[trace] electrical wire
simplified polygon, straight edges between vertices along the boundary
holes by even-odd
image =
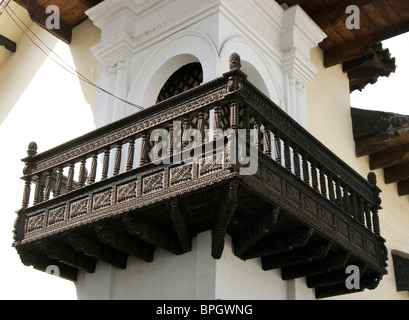
[[[17,26],[33,44],[45,54],[53,61],[61,67],[78,78],[79,79],[118,100],[138,109],[143,110],[144,108],[138,105],[131,102],[127,101],[104,89],[100,87],[79,72],[73,68],[60,57],[35,34],[18,16],[8,5],[4,6],[4,10],[9,16],[12,20]],[[13,14],[25,27],[25,28],[49,50],[49,54],[37,43],[30,36],[13,17],[8,10],[10,10]],[[65,66],[49,55],[51,53],[61,61]]]

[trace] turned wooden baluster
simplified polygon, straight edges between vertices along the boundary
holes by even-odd
[[[380,224],[379,217],[378,213],[380,208],[381,200],[379,196],[380,190],[377,186],[377,181],[375,173],[371,172],[368,176],[368,181],[373,185],[374,203],[373,207],[372,208],[372,217],[373,231],[376,235],[380,235]]]
[[[174,151],[174,146],[173,141],[174,131],[173,124],[172,122],[169,126],[169,153],[172,158]]]
[[[62,182],[63,174],[63,169],[64,168],[60,167],[57,169],[56,182],[54,193],[54,197],[56,197],[60,195],[61,193]]]
[[[361,197],[359,197],[358,204],[358,218],[360,222],[364,225],[365,225],[365,221],[364,212],[365,214],[364,205],[364,199]]]
[[[335,182],[336,194],[336,205],[337,203],[338,207],[342,207],[343,205],[342,193],[341,188],[340,182],[338,178],[337,178]]]
[[[31,177],[27,177],[26,179],[25,177],[25,185],[23,195],[22,205],[22,209],[24,209],[28,208],[30,196],[31,190]]]
[[[284,141],[284,164],[286,169],[291,172],[292,168],[291,159],[291,153],[290,146],[287,141]]]
[[[265,150],[264,152],[270,159],[272,155],[272,148],[271,135],[271,131],[269,127],[267,126],[266,125],[264,132],[264,140]]]
[[[334,189],[334,183],[333,176],[334,175],[330,174],[328,176],[328,184],[329,196],[329,200],[334,203],[336,202],[336,199]]]
[[[348,186],[343,185],[342,187],[344,192],[343,199],[343,205],[344,209],[347,213],[352,214],[351,209],[351,205],[350,201],[349,190]]]
[[[128,148],[127,163],[126,167],[126,171],[128,171],[132,170],[133,166],[135,151],[135,137],[132,137],[129,142]]]
[[[230,105],[230,128],[237,132],[239,125],[239,105],[238,101],[235,100],[234,99]]]
[[[88,184],[92,184],[95,183],[96,179],[96,175],[98,160],[98,154],[94,154],[92,157],[91,167],[89,176],[88,180]]]
[[[214,140],[215,140],[221,136],[223,134],[219,131],[221,131],[221,108],[220,106],[216,106],[214,109],[214,121],[213,125],[214,133]]]
[[[85,185],[87,173],[86,166],[86,159],[82,159],[84,160],[81,160],[80,168],[78,177],[79,187],[83,187]]]
[[[116,149],[115,158],[113,175],[116,176],[120,173],[120,169],[122,157],[122,142],[118,142],[116,145]]]
[[[69,167],[66,190],[68,192],[73,190],[73,181],[75,165],[73,164],[72,163]]]
[[[275,156],[275,161],[278,163],[276,164],[282,165],[282,152],[281,141],[279,133],[275,132],[274,133],[274,138]]]
[[[143,133],[142,138],[141,153],[140,164],[141,166],[149,163],[149,134],[146,132]]]
[[[151,134],[154,134],[153,139],[154,137],[154,142],[153,146],[151,150],[151,155],[150,155],[152,163],[157,163],[157,161],[159,161],[161,157],[160,152],[161,147],[160,144],[161,143],[160,138],[161,136],[159,131],[155,131]]]
[[[43,191],[43,187],[41,183],[42,181],[42,174],[40,173],[36,178],[35,180],[36,184],[34,195],[33,205],[35,205],[41,202],[43,197],[42,195]]]
[[[380,225],[378,212],[379,212],[377,208],[374,208],[372,212],[372,216],[373,230],[375,234],[379,236],[380,234]]]
[[[302,157],[303,159],[302,163],[303,171],[303,178],[304,182],[308,185],[310,185],[310,179],[309,166],[308,157],[307,155],[303,155]]]
[[[327,183],[325,174],[325,170],[322,168],[318,171],[320,171],[320,184],[321,194],[325,197],[327,197]]]
[[[246,135],[246,143],[248,143],[250,138],[250,119],[249,108],[248,106],[244,106],[243,111],[243,129],[245,129]]]
[[[51,182],[53,171],[54,170],[50,170],[48,171],[47,172],[45,185],[44,194],[44,201],[48,201],[50,199],[51,187]]]
[[[371,215],[370,206],[368,202],[365,202],[364,204],[364,208],[366,224],[367,230],[368,228],[371,232],[372,230],[372,222]]]
[[[260,139],[261,127],[260,119],[256,116],[254,120],[253,126],[253,130],[255,130],[255,131],[252,138],[252,144],[257,147],[257,151],[261,149]]]
[[[293,155],[294,169],[295,170],[294,172],[297,178],[301,179],[301,171],[300,160],[299,153],[297,148],[296,147],[293,151]]]
[[[37,145],[35,142],[31,142],[28,146],[27,154],[29,159],[25,162],[25,166],[23,170],[23,174],[27,177],[23,178],[25,179],[25,185],[23,193],[22,208],[23,209],[27,208],[29,205],[31,189],[32,177],[27,175],[30,175],[34,166],[34,164],[31,158],[35,156],[37,153]]]
[[[108,175],[109,164],[110,158],[110,149],[108,148],[107,147],[104,151],[103,163],[102,170],[101,180],[103,180],[107,179]]]
[[[188,117],[184,117],[182,123],[182,137],[181,150],[184,151],[184,150],[189,144],[190,143],[188,135],[189,125],[189,119]]]
[[[360,221],[359,215],[357,202],[356,195],[354,191],[351,191],[350,201],[351,205],[351,214],[356,220]]]
[[[198,113],[198,120],[197,127],[198,131],[200,134],[200,139],[198,139],[198,143],[201,144],[205,141],[205,125],[204,116],[204,112],[200,111]]]
[[[319,192],[319,186],[318,182],[317,167],[315,159],[311,164],[311,169],[312,185],[313,189]]]

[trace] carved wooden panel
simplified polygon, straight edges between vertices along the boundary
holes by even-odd
[[[160,173],[152,175],[143,178],[142,185],[142,191],[143,195],[155,192],[163,189],[164,187],[164,175],[163,173]]]
[[[280,177],[278,175],[271,171],[267,169],[266,172],[266,185],[272,188],[279,193],[281,193],[282,185],[282,181]]]
[[[41,214],[33,217],[30,217],[28,220],[27,232],[31,232],[42,229],[44,224],[45,214],[45,213]]]
[[[193,170],[193,164],[186,164],[188,165],[184,165],[176,167],[170,169],[170,185],[173,186],[184,182],[191,181],[193,177],[192,178]]]
[[[132,201],[130,200],[136,199],[136,189],[137,185],[136,182],[131,182],[129,183],[123,184],[118,186],[117,189],[117,203],[119,204],[125,202]]]
[[[202,159],[200,159],[199,164],[199,175],[202,176],[218,171],[223,169],[223,157],[221,153],[214,155],[206,157]]]
[[[93,197],[93,211],[97,211],[108,207],[111,205],[111,201],[112,191],[110,190],[107,191],[95,194]]]
[[[70,204],[70,217],[73,218],[86,214],[88,210],[88,198],[83,199],[79,200],[78,200]]]
[[[59,223],[63,221],[64,221],[65,217],[66,207],[65,205],[54,209],[49,210],[48,217],[48,225],[51,226]]]

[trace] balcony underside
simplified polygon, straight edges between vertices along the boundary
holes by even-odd
[[[361,271],[361,290],[376,287],[383,274],[384,247],[377,237],[354,219],[346,216],[336,204],[321,197],[320,193],[308,187],[290,172],[260,153],[258,173],[253,176],[240,176],[224,164],[212,164],[148,165],[77,190],[32,207],[26,210],[27,220],[25,239],[15,244],[23,263],[44,271],[51,265],[59,266],[60,276],[75,281],[79,270],[94,273],[97,259],[119,268],[126,268],[127,257],[131,255],[148,262],[153,261],[155,248],[159,247],[178,255],[191,251],[191,240],[199,233],[212,229],[212,254],[214,258],[221,258],[226,233],[232,237],[235,255],[244,260],[262,257],[263,271],[281,268],[283,281],[306,276],[308,287],[315,288],[316,298],[356,292],[345,287],[346,274],[345,270],[348,265],[357,265]]]

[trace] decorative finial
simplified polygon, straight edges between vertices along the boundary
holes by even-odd
[[[368,181],[374,186],[378,185],[377,184],[377,178],[375,173],[374,172],[370,172],[368,175]]]
[[[241,59],[239,55],[240,54],[235,53],[231,54],[229,61],[231,71],[236,69],[240,69],[241,67]]]
[[[29,143],[27,153],[29,157],[35,156],[37,153],[37,146],[36,142],[30,142],[30,145]]]

